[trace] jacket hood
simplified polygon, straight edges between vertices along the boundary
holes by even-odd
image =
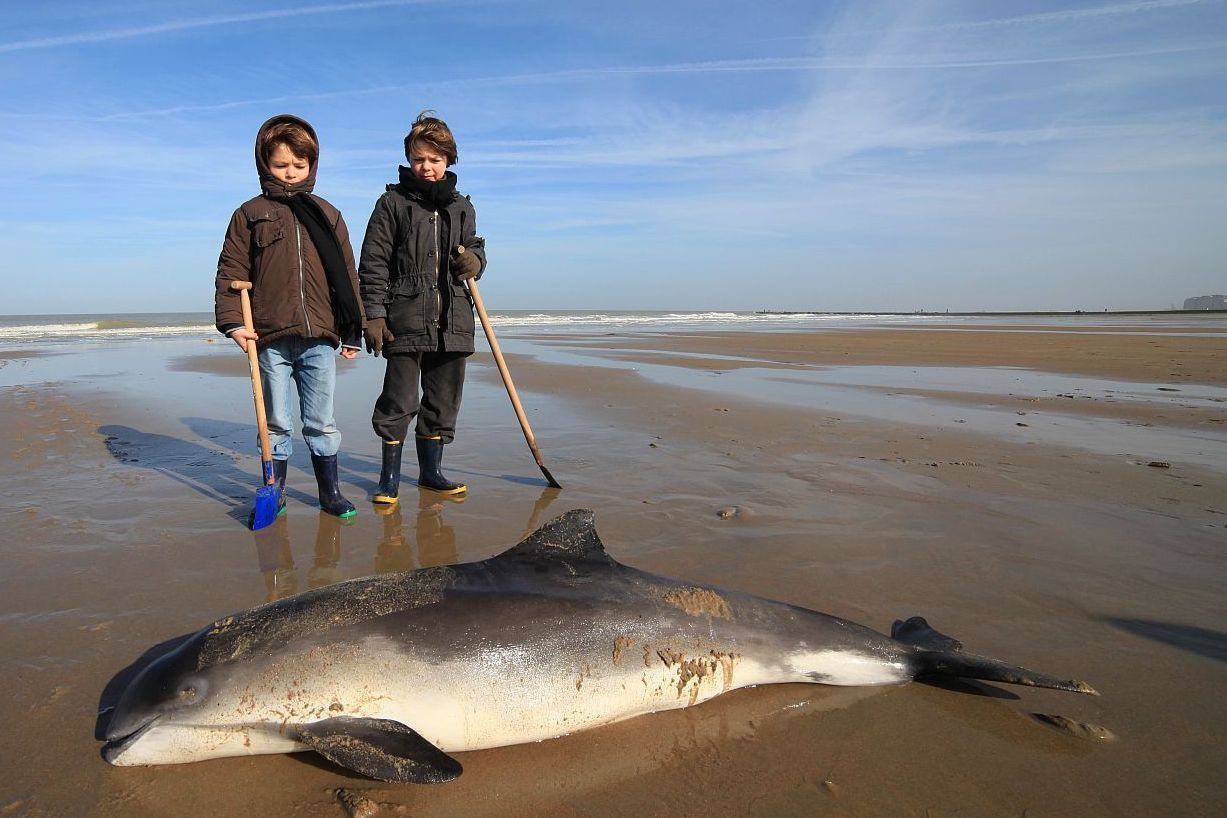
[[[267,195],[278,197],[285,197],[300,193],[311,193],[314,187],[319,160],[312,164],[305,178],[291,185],[287,185],[272,174],[261,154],[260,143],[265,131],[275,125],[283,123],[292,123],[304,128],[319,145],[319,141],[314,129],[305,119],[289,114],[279,114],[263,123],[258,131],[255,146],[255,161],[262,191]]]

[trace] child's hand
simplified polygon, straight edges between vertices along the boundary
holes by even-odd
[[[359,348],[353,347],[343,346],[340,351],[340,355],[347,360],[352,360],[356,358],[359,352]]]
[[[230,336],[243,351],[247,353],[247,343],[249,340],[253,342],[258,340],[258,334],[243,328],[239,328],[230,333]]]
[[[377,356],[381,355],[384,346],[396,339],[387,326],[385,318],[369,318],[363,331],[367,352]]]
[[[478,257],[472,253],[467,253],[461,244],[454,249],[450,259],[451,273],[457,282],[462,282],[476,277],[481,269],[481,263]]]

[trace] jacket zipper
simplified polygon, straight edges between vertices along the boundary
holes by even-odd
[[[441,259],[439,243],[439,212],[436,210],[433,217],[435,260],[434,268],[435,276],[436,312],[435,323],[436,327],[440,326],[441,319],[442,301],[441,292],[440,269]]]
[[[310,337],[313,333],[305,301],[305,280],[303,268],[303,259],[300,224],[294,216],[295,226],[297,251],[298,269],[300,288],[300,300],[301,304],[308,337]]]

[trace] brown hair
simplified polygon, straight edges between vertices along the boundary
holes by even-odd
[[[404,141],[406,159],[412,161],[412,148],[415,143],[422,142],[446,157],[448,166],[455,164],[458,159],[456,143],[452,132],[444,121],[434,116],[434,110],[426,109],[418,115]]]
[[[260,154],[266,165],[278,144],[283,144],[296,156],[306,158],[310,166],[314,167],[318,159],[319,149],[317,142],[305,128],[293,122],[278,122],[264,130],[260,136]]]

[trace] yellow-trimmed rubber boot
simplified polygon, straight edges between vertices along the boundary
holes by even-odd
[[[420,472],[418,482],[420,487],[428,489],[445,494],[455,494],[467,491],[467,485],[450,481],[442,475],[440,468],[444,444],[441,437],[417,437],[416,442]]]
[[[382,442],[382,463],[379,484],[371,501],[377,504],[394,505],[400,501],[398,495],[400,478],[403,447],[402,441],[386,441]]]

